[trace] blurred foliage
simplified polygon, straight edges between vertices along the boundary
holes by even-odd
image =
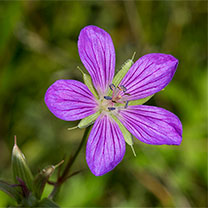
[[[84,169],[83,172],[71,178],[62,188],[56,202],[63,207],[77,206],[92,207],[165,207],[169,206],[180,207],[207,207],[207,87],[207,1],[43,1],[0,1],[0,128],[0,178],[13,178],[10,174],[10,155],[13,143],[13,136],[17,135],[19,145],[26,156],[33,171],[38,167],[42,168],[49,164],[54,164],[73,153],[82,137],[83,131],[78,129],[69,132],[66,128],[74,126],[77,122],[68,122],[60,120],[50,113],[44,103],[44,94],[49,86],[57,79],[72,79],[83,80],[80,72],[76,69],[78,65],[83,67],[78,55],[77,41],[80,30],[85,26],[91,24],[99,26],[111,34],[115,46],[117,57],[117,69],[137,51],[135,60],[145,54],[154,52],[169,53],[179,59],[179,66],[173,79],[166,89],[156,94],[147,104],[159,106],[169,110],[179,116],[183,124],[183,141],[180,147],[170,146],[153,146],[144,144],[135,139],[135,149],[138,157],[134,157],[129,146],[122,162],[111,172],[101,177],[95,177],[88,169],[85,159],[85,150],[80,154],[73,168],[75,170]],[[5,207],[14,202],[4,193],[0,191],[0,207]],[[50,192],[52,188],[49,184],[45,191],[45,196]]]

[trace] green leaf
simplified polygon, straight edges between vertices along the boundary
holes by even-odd
[[[100,114],[102,112],[99,111],[81,120],[78,125],[79,128],[85,128],[93,124]]]
[[[55,202],[50,199],[46,198],[44,198],[44,199],[40,201],[37,207],[55,207],[59,208],[59,207]]]
[[[82,73],[84,82],[85,84],[96,98],[99,99],[98,95],[92,83],[92,79],[91,79],[90,75],[87,74],[83,72],[81,68],[79,67],[77,67],[80,71]]]
[[[56,168],[61,165],[64,161],[61,161],[60,163],[54,166],[55,165],[51,165],[41,170],[36,176],[34,180],[34,189],[36,197],[39,199],[41,198],[43,191],[48,180],[53,173]]]
[[[1,180],[0,181],[0,190],[1,190],[7,194],[11,197],[15,199],[18,203],[20,202],[22,197],[21,195],[21,191],[20,187],[12,187],[12,185],[8,183]]]
[[[128,106],[135,105],[141,105],[145,103],[150,99],[151,99],[151,96],[152,98],[154,94],[152,95],[141,99],[130,101],[129,100]]]
[[[130,145],[131,148],[133,152],[134,156],[136,156],[136,154],[133,148],[133,144],[134,144],[133,140],[133,136],[131,134],[120,121],[115,115],[111,114],[111,116],[115,121],[118,125],[122,133],[127,144]]]
[[[23,180],[28,189],[32,191],[33,189],[33,176],[29,167],[26,162],[25,156],[23,154],[19,148],[16,143],[16,139],[15,137],[15,142],[12,153],[12,166],[14,181],[17,183],[19,183],[17,179],[17,177]]]

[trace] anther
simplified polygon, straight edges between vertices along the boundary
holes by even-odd
[[[130,94],[128,93],[124,93],[124,95],[126,95],[130,96]]]
[[[115,85],[114,84],[110,84],[109,87],[112,91],[116,89]]]
[[[113,107],[108,107],[108,110],[111,111],[115,110],[117,108]]]
[[[127,108],[128,106],[129,101],[126,101],[124,108]]]
[[[122,92],[126,92],[127,91],[126,87],[123,86],[125,85],[121,85],[120,88],[124,91]]]
[[[122,91],[122,88],[119,86],[116,87],[121,91]]]
[[[108,96],[104,96],[104,99],[108,100],[112,100],[112,97]]]

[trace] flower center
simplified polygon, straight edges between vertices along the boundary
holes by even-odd
[[[111,111],[115,110],[119,107],[122,107],[120,104],[124,104],[124,106],[123,107],[126,108],[128,107],[128,98],[130,94],[126,93],[127,89],[122,85],[116,87],[114,84],[110,84],[109,87],[112,92],[112,96],[104,96],[104,99],[101,100],[100,105],[100,110],[105,111]]]

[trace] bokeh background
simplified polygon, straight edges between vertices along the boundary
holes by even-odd
[[[136,52],[135,60],[147,53],[159,52],[171,54],[179,59],[179,66],[171,83],[162,91],[156,94],[146,104],[159,106],[169,110],[177,115],[183,123],[183,143],[179,146],[154,146],[145,144],[135,139],[135,150],[138,157],[134,157],[129,146],[127,147],[126,154],[122,162],[111,172],[101,177],[95,177],[88,169],[85,159],[85,148],[83,148],[71,172],[82,169],[81,173],[73,177],[63,186],[56,202],[63,207],[168,207],[207,207],[207,201],[207,86],[207,1],[41,1],[0,1],[0,177],[11,181],[12,177],[10,160],[14,134],[17,135],[18,143],[25,155],[34,175],[39,170],[49,164],[55,164],[75,151],[83,135],[83,130],[77,129],[69,132],[66,128],[75,126],[78,122],[68,122],[60,120],[50,113],[44,102],[44,95],[48,87],[57,79],[70,79],[83,80],[77,66],[83,67],[78,55],[77,44],[79,32],[84,26],[92,24],[105,29],[112,37],[117,55],[116,70],[120,69],[121,65]],[[11,204],[16,204],[5,194],[0,191],[0,206],[5,207]],[[45,191],[45,196],[50,192],[52,187],[48,185]]]

